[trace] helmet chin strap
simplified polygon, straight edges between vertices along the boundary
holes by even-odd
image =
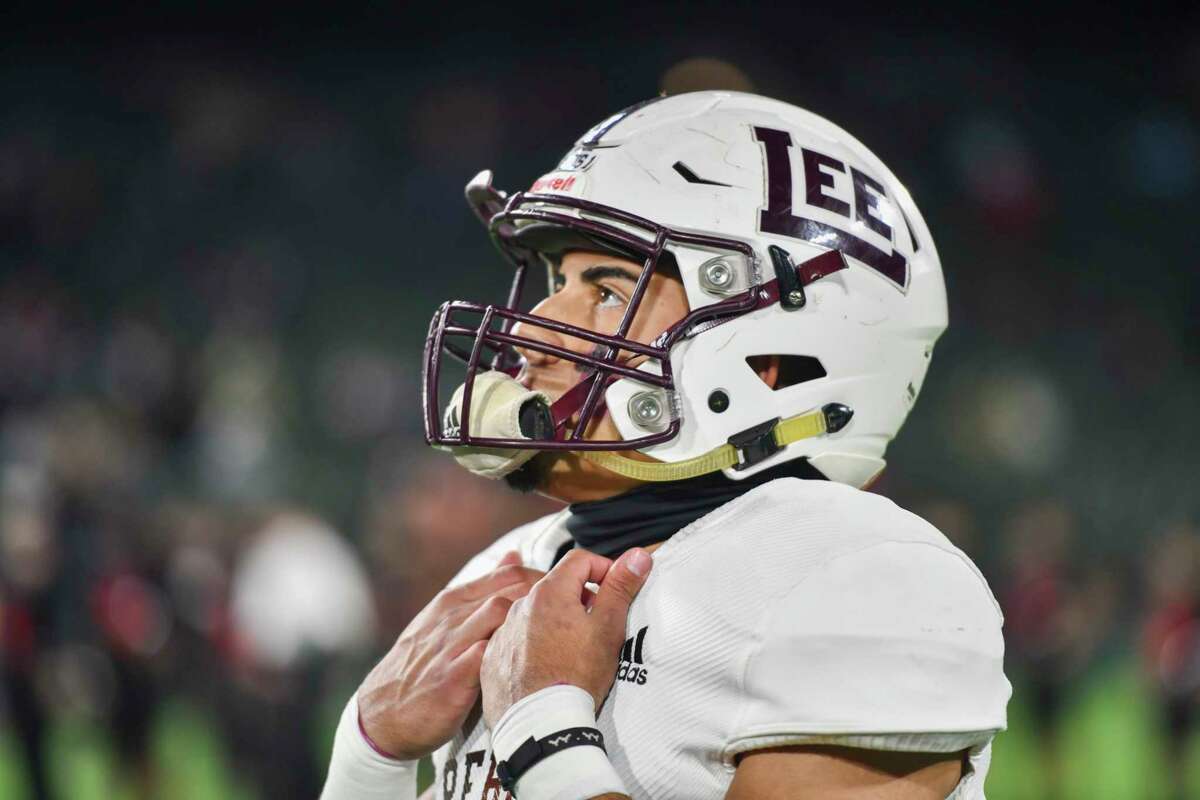
[[[683,480],[730,468],[742,470],[760,463],[792,443],[841,430],[853,416],[853,410],[841,403],[830,403],[821,408],[784,419],[774,418],[732,436],[727,443],[697,457],[674,463],[635,460],[616,451],[574,451],[585,459],[619,475],[645,482],[666,482]],[[604,380],[595,374],[579,382],[553,404],[549,404],[545,395],[526,388],[504,372],[490,371],[477,376],[471,404],[471,419],[487,436],[504,439],[536,439],[561,437],[565,426],[596,380]],[[494,479],[508,474],[533,457],[537,448],[504,450],[492,448],[447,447],[464,467],[477,474]],[[446,412],[447,426],[457,427],[463,416],[461,408],[467,386],[463,384],[456,392]]]
[[[819,409],[784,419],[773,419],[730,438],[729,442],[697,457],[674,463],[640,461],[625,456],[616,451],[577,451],[583,458],[619,475],[641,481],[652,482],[678,481],[730,468],[745,469],[767,458],[791,443],[841,430],[850,421],[853,411],[845,405],[832,403]]]

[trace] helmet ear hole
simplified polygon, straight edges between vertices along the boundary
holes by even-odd
[[[745,357],[746,363],[774,392],[826,376],[827,372],[819,360],[813,356],[782,354],[765,354]],[[772,372],[775,374],[774,381],[769,380]]]

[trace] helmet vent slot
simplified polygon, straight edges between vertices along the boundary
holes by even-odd
[[[714,186],[729,187],[729,184],[702,178],[681,161],[678,161],[673,164],[673,169],[689,183]]]
[[[796,385],[828,376],[826,370],[818,359],[811,356],[783,354],[765,354],[746,357],[747,365],[769,386],[776,392]],[[774,367],[776,374],[773,384],[769,378],[769,374]]]

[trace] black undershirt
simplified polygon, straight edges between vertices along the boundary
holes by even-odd
[[[805,458],[792,460],[739,481],[729,480],[721,471],[681,481],[645,484],[615,497],[571,504],[566,526],[572,538],[556,554],[555,563],[576,545],[604,557],[615,558],[631,547],[649,545],[667,540],[676,532],[753,488],[778,478],[825,479]]]

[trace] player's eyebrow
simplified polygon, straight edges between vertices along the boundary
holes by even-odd
[[[639,278],[638,273],[628,268],[612,265],[597,265],[586,268],[581,274],[581,280],[587,283],[594,283],[607,278],[621,279],[636,283]]]

